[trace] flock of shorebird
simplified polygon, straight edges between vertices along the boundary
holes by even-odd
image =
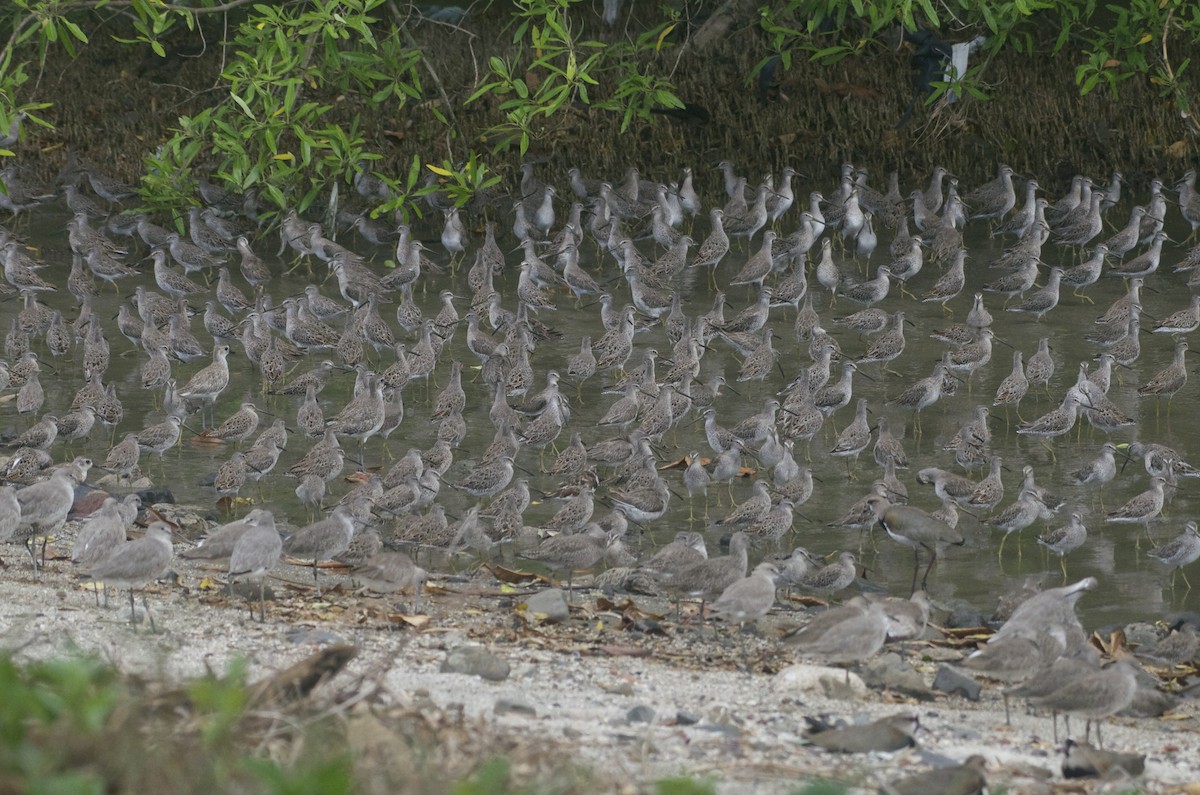
[[[1018,190],[1011,167],[965,195],[945,169],[935,168],[927,187],[902,195],[894,173],[885,192],[869,186],[866,171],[845,165],[835,190],[798,199],[792,168],[753,187],[724,162],[722,201],[705,212],[688,168],[676,184],[649,183],[632,168],[621,182],[589,182],[576,168],[569,172],[570,206],[526,164],[510,214],[503,226],[433,200],[445,219],[436,245],[358,212],[339,215],[356,249],[292,209],[267,220],[254,195],[235,195],[205,181],[177,231],[119,207],[136,193],[93,167],[72,162],[59,178],[72,266],[56,268],[6,229],[0,233],[6,289],[22,298],[0,361],[0,389],[11,395],[19,417],[0,499],[0,540],[24,542],[37,573],[36,538],[60,534],[93,464],[86,456],[56,464],[53,452],[92,442],[95,422],[125,433],[103,456],[102,469],[128,479],[155,453],[164,481],[184,431],[213,443],[248,444],[220,463],[210,487],[237,508],[245,484],[271,478],[290,441],[308,446],[286,469],[299,503],[266,500],[180,555],[228,562],[228,576],[258,582],[260,618],[267,614],[263,582],[286,558],[312,561],[315,588],[319,563],[347,560],[357,582],[378,592],[413,591],[417,609],[426,574],[402,548],[491,553],[512,541],[524,556],[566,576],[607,563],[596,584],[694,598],[734,623],[756,620],[773,608],[780,584],[832,596],[858,581],[857,556],[844,551],[831,563],[801,547],[748,565],[754,550],[786,540],[814,493],[814,468],[857,476],[868,448],[883,473],[835,525],[863,529],[877,525],[914,553],[910,600],[855,599],[819,615],[790,640],[801,653],[845,663],[866,659],[889,639],[924,632],[929,610],[924,590],[941,549],[965,543],[959,510],[1008,535],[1049,520],[1072,501],[1067,524],[1039,535],[1038,542],[1063,558],[1088,539],[1079,489],[1064,499],[1038,483],[1026,464],[1016,500],[1004,506],[1004,471],[989,424],[994,407],[1014,408],[1050,389],[1059,366],[1047,333],[1026,361],[1017,336],[996,334],[994,310],[1051,318],[1068,286],[1078,296],[1105,277],[1123,277],[1128,287],[1088,331],[1099,366],[1084,362],[1056,408],[1016,428],[1016,435],[1053,446],[1085,420],[1105,435],[1127,430],[1135,439],[1103,442],[1095,459],[1069,475],[1075,485],[1104,487],[1132,459],[1144,464],[1150,487],[1103,518],[1150,527],[1183,478],[1200,475],[1177,450],[1136,439],[1139,424],[1111,396],[1115,367],[1131,367],[1140,354],[1147,279],[1200,283],[1200,245],[1184,251],[1166,229],[1200,229],[1200,196],[1191,170],[1169,191],[1157,178],[1123,225],[1105,232],[1106,212],[1125,207],[1119,173],[1103,189],[1082,175],[1053,203],[1031,178]],[[1132,699],[1130,666],[1095,667],[1074,614],[1074,602],[1095,579],[1032,598],[967,665],[1024,684],[1012,691],[1061,711],[1099,719]],[[140,512],[137,498],[110,498],[77,527],[74,558],[93,580],[133,592],[161,575],[174,561],[174,527],[154,520],[136,541],[125,537]],[[117,381],[106,382],[112,334],[97,277],[122,294],[115,329],[146,356],[136,376],[121,384],[154,392],[163,416],[139,427],[125,418]],[[887,376],[905,361],[906,335],[923,304],[948,306],[980,281],[961,323],[923,329],[947,346],[931,372],[888,394]],[[951,398],[969,404],[970,419],[922,458],[915,477],[943,503],[935,512],[907,504],[905,435],[891,429],[911,415],[912,440],[924,438],[923,413]],[[629,527],[683,519],[670,503],[685,490],[693,529],[696,498],[729,492],[729,513],[638,560],[626,543]],[[1137,393],[1169,402],[1187,384],[1186,335],[1200,328],[1200,297],[1159,316],[1149,331],[1175,335],[1174,359]],[[255,236],[268,220],[299,263],[326,265],[337,295],[316,284],[278,300],[271,292],[289,279]],[[318,510],[350,459],[360,474],[327,515],[282,536],[275,519],[299,504]],[[1013,367],[990,400],[975,404],[975,374],[988,366],[995,342],[1013,347]],[[968,225],[1013,240],[986,270],[966,268]],[[1190,521],[1182,535],[1148,552],[1176,571],[1200,558],[1200,537]],[[82,370],[82,384],[70,402],[41,388],[45,356]],[[532,527],[526,520],[538,478],[557,480],[561,508]],[[3,205],[16,214],[49,199],[8,169]],[[573,304],[586,335],[564,342],[548,315]],[[388,457],[399,439],[413,443],[385,469],[366,467],[366,452],[378,436]],[[1083,666],[1052,692],[1034,687],[1066,661]],[[355,372],[353,390],[341,400],[322,393],[339,372]],[[826,421],[848,406],[854,417],[821,448]],[[368,173],[354,182],[367,203],[387,198]],[[259,393],[218,422],[222,399],[242,391]],[[731,347],[737,372],[710,363],[716,346]],[[824,319],[813,306],[817,299],[857,310]],[[682,453],[677,480],[663,475],[671,444]],[[882,257],[886,262],[864,279],[843,271]],[[192,302],[203,303],[203,340],[191,332]],[[703,444],[678,444],[692,422],[703,424]],[[750,473],[750,494],[734,506],[733,483]],[[432,316],[420,304],[428,286],[442,287]],[[173,378],[177,364],[211,358],[185,378]],[[728,311],[727,293],[749,296],[741,312]],[[729,554],[709,557],[707,545],[722,535]],[[267,408],[290,418],[259,429]],[[747,396],[764,393],[761,412],[747,413]],[[928,265],[941,270],[915,295]],[[1166,254],[1176,258],[1173,277],[1159,267]],[[497,240],[511,232],[517,246],[507,253]],[[876,234],[895,230],[885,255]],[[241,353],[258,372],[229,365]],[[456,521],[447,517],[446,502],[463,507]],[[52,306],[66,289],[77,304]],[[471,293],[462,315],[455,290]],[[198,432],[184,424],[199,411]]]

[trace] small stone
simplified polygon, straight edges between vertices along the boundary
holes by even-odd
[[[932,685],[935,691],[942,692],[953,695],[959,695],[970,701],[979,701],[982,687],[979,683],[950,666],[942,664],[938,669]]]
[[[466,645],[450,649],[440,668],[442,673],[457,673],[476,676],[491,681],[502,681],[508,678],[511,670],[509,663],[481,646],[475,645]]]
[[[699,716],[685,710],[681,710],[676,713],[675,720],[676,725],[685,726],[689,726],[697,724],[700,720]]]
[[[950,647],[936,646],[931,646],[921,650],[920,655],[922,659],[933,662],[952,662],[961,660],[964,656],[962,650]]]
[[[494,708],[494,713],[498,716],[506,714],[515,714],[527,717],[535,718],[537,715],[534,707],[526,703],[510,699],[502,698],[496,701]]]
[[[868,662],[863,671],[863,678],[869,688],[886,690],[924,700],[932,700],[933,696],[923,678],[895,653],[887,653]]]
[[[206,517],[207,509],[199,506],[174,504],[161,502],[156,502],[151,505],[157,513],[165,520],[176,525],[179,529],[176,533],[190,540],[194,540],[207,533],[210,528],[210,524]],[[149,504],[143,501],[143,505]]]
[[[626,696],[634,696],[634,689],[633,684],[625,680],[612,685],[601,683],[600,687],[604,692],[615,695]]]
[[[161,487],[157,488],[149,486],[137,492],[138,497],[142,500],[142,505],[173,504],[176,502],[173,493],[169,488]]]
[[[143,475],[131,478],[113,473],[109,473],[92,482],[97,488],[120,493],[137,492],[141,492],[153,489],[153,484],[151,480]],[[163,499],[163,495],[170,497],[170,491],[164,489],[155,491],[155,501],[166,502],[173,501],[170,499]]]
[[[967,628],[985,626],[985,621],[981,612],[967,601],[956,600],[948,605],[950,612],[945,624],[946,628]]]
[[[646,705],[638,705],[629,710],[626,715],[626,721],[631,724],[638,723],[653,723],[656,713],[654,709]]]
[[[807,691],[820,692],[831,698],[853,700],[861,698],[867,694],[866,685],[858,675],[851,671],[847,685],[845,671],[838,668],[808,664],[794,664],[779,671],[774,678],[774,689],[786,691]]]
[[[525,610],[529,616],[543,622],[556,623],[564,622],[569,619],[569,609],[565,593],[561,588],[550,588],[529,596],[524,603]]]

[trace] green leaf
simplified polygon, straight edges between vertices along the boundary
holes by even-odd
[[[88,41],[87,37],[76,23],[64,18],[61,22],[67,30],[79,41],[86,44]]]
[[[406,184],[407,191],[411,191],[416,185],[420,176],[421,162],[419,156],[414,153],[410,166]]]
[[[246,116],[253,120],[255,117],[248,105],[241,97],[236,94],[231,93],[230,96],[234,102],[243,112]]]

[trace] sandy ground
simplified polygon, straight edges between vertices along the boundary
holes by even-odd
[[[997,688],[987,686],[979,703],[941,694],[924,703],[882,692],[833,699],[820,689],[798,689],[777,672],[795,662],[773,638],[784,625],[802,620],[803,613],[783,609],[769,617],[760,635],[666,624],[666,636],[622,629],[618,613],[598,610],[596,593],[580,595],[567,625],[538,625],[521,616],[512,588],[503,588],[488,574],[434,579],[424,607],[429,621],[420,627],[387,621],[391,603],[338,588],[317,601],[307,570],[282,566],[265,624],[250,619],[243,603],[233,606],[205,572],[177,559],[178,580],[158,583],[149,596],[160,634],[130,628],[127,593],[115,594],[111,609],[95,608],[92,594],[76,581],[67,561],[52,561],[43,579],[36,583],[16,547],[6,547],[0,585],[0,643],[29,659],[83,652],[100,656],[123,670],[177,679],[224,669],[233,657],[246,656],[252,681],[305,658],[321,643],[345,641],[361,651],[343,675],[377,677],[387,701],[456,710],[491,723],[493,730],[563,747],[573,761],[590,765],[615,788],[640,792],[662,776],[712,776],[721,792],[790,792],[802,781],[830,776],[869,793],[898,776],[979,754],[987,757],[989,781],[1019,792],[1053,792],[1064,788],[1048,719],[1014,707],[1012,727],[1005,726]],[[1195,700],[1183,702],[1167,719],[1112,719],[1103,726],[1106,747],[1147,754],[1146,774],[1136,782],[1071,784],[1070,791],[1195,792],[1200,785],[1200,723]],[[917,748],[893,755],[836,756],[802,744],[803,716],[822,714],[854,723],[901,711],[916,713],[922,725]],[[449,649],[468,643],[481,644],[511,665],[511,675],[499,682],[438,671]],[[654,710],[650,722],[630,721],[630,711],[641,706]],[[914,666],[931,682],[937,662]],[[344,580],[326,574],[329,586]]]

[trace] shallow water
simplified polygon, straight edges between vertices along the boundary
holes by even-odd
[[[1002,535],[964,513],[959,525],[967,544],[947,550],[929,579],[934,598],[962,598],[989,610],[998,595],[1033,576],[1055,586],[1063,580],[1058,560],[1032,541],[1035,534],[1066,523],[1071,511],[1082,509],[1089,532],[1087,544],[1068,558],[1069,580],[1096,575],[1101,587],[1079,602],[1087,626],[1158,617],[1173,610],[1200,610],[1200,597],[1145,554],[1151,544],[1137,526],[1104,524],[1097,491],[1072,486],[1066,476],[1094,456],[1107,437],[1087,426],[1050,442],[1055,458],[1040,441],[1015,434],[1017,415],[994,409],[992,450],[1006,460],[1004,508],[1015,498],[1024,464],[1033,465],[1039,482],[1068,501],[1053,523],[1040,522],[1007,541],[1002,560],[996,554]],[[931,487],[916,484],[915,470],[930,465],[956,471],[953,454],[940,449],[982,402],[990,406],[997,385],[1012,370],[1010,345],[1032,356],[1041,336],[1050,336],[1056,366],[1048,396],[1031,391],[1020,412],[1028,420],[1054,408],[1076,376],[1078,364],[1099,351],[1082,337],[1105,307],[1125,291],[1122,279],[1105,278],[1087,291],[1095,306],[1063,292],[1062,303],[1041,322],[1001,310],[1003,296],[987,295],[997,337],[992,359],[964,387],[921,414],[922,435],[915,435],[907,410],[884,404],[913,380],[929,375],[944,346],[928,337],[929,330],[964,318],[974,291],[999,274],[987,266],[1002,249],[977,222],[968,232],[968,286],[950,305],[955,315],[947,319],[937,303],[919,303],[893,289],[880,308],[908,312],[907,349],[882,378],[879,365],[865,365],[855,381],[855,397],[868,397],[874,418],[886,413],[913,462],[901,475],[913,505],[932,510],[939,506]],[[912,552],[877,530],[870,536],[825,526],[865,493],[879,473],[868,449],[847,474],[845,461],[827,455],[837,432],[853,419],[854,400],[828,421],[809,447],[816,483],[813,498],[798,510],[793,533],[780,546],[801,544],[820,555],[847,548],[859,555],[869,582],[907,595],[912,571]],[[1109,396],[1140,425],[1114,434],[1113,441],[1161,441],[1200,463],[1200,436],[1194,427],[1196,386],[1190,382],[1168,407],[1138,396],[1135,390],[1172,359],[1173,342],[1168,336],[1143,334],[1141,360],[1118,374]],[[117,384],[126,414],[114,437],[160,420],[160,394],[141,391],[138,371],[145,357],[115,330],[116,302],[132,296],[137,283],[156,290],[148,261],[145,276],[103,289],[95,304],[114,354],[105,381]],[[762,382],[737,383],[717,401],[719,422],[726,427],[757,411],[808,362],[807,343],[794,340],[794,309],[772,309],[780,365]],[[178,501],[214,505],[216,493],[200,484],[235,448],[190,442],[186,441],[162,461],[143,453],[142,466],[154,480],[170,486]],[[431,394],[444,384],[453,357],[464,361],[468,432],[447,479],[457,479],[494,435],[487,413],[492,399],[465,344],[465,323],[441,358]],[[539,318],[562,332],[561,339],[540,343],[532,360],[540,390],[546,369],[565,370],[583,335],[602,336],[597,304],[576,309],[572,296],[557,293],[558,312],[543,312]],[[366,466],[386,468],[411,446],[425,450],[437,438],[425,385],[412,383],[405,391],[406,419],[386,443],[376,437],[366,447]],[[292,423],[302,399],[262,395],[258,375],[234,342],[233,381],[215,407],[218,423],[247,399]],[[242,491],[293,522],[304,523],[307,512],[293,494],[294,482],[283,474],[312,443],[294,434],[273,473]],[[30,227],[14,226],[50,265],[41,275],[63,284],[70,262],[64,208],[41,211]],[[1159,272],[1147,279],[1142,328],[1188,303],[1187,275],[1169,272],[1185,247],[1168,243]],[[45,413],[63,414],[81,383],[81,343],[64,357],[53,358],[39,339],[34,344],[44,363]],[[612,378],[602,373],[571,393],[572,419],[558,440],[561,447],[578,428],[587,444],[622,433],[594,425],[615,396],[600,395],[598,387]],[[705,529],[704,500],[698,497],[692,521],[680,469],[666,473],[675,491],[668,515],[643,530],[645,546],[666,543],[679,528]],[[280,276],[269,288],[276,303],[326,276],[322,263],[281,275],[291,264],[274,259],[279,237],[271,234],[253,245]],[[860,355],[869,343],[833,323],[833,318],[862,308],[842,299],[835,307],[810,274],[810,289],[823,324],[850,357]],[[1156,543],[1174,536],[1196,512],[1198,484],[1184,479],[1165,514],[1149,531]],[[689,416],[664,437],[659,456],[665,464],[695,448],[709,455],[702,425]],[[428,317],[437,312],[440,289],[468,295],[465,267],[441,277],[427,274],[416,297]],[[1148,475],[1135,460],[1104,490],[1103,505],[1109,511],[1148,486]],[[705,272],[687,272],[679,288],[692,318],[712,307],[713,293]],[[700,380],[723,372],[733,384],[740,364],[728,345],[714,339],[702,359]],[[67,451],[61,441],[51,450],[58,461],[82,453],[102,463],[113,437],[98,424],[89,439]],[[660,327],[638,336],[629,366],[636,366],[649,346],[661,351],[659,375],[666,374],[670,345]],[[333,416],[348,397],[353,376],[337,376],[320,397],[326,418]],[[736,244],[716,275],[724,284],[759,245]],[[618,276],[611,256],[598,259],[589,243],[584,267],[610,281]],[[65,289],[39,297],[72,320],[78,312],[72,296]],[[509,254],[507,272],[496,280],[511,310],[519,253]],[[445,486],[439,497],[450,515],[460,515],[474,500]],[[730,287],[727,319],[755,298],[753,287]],[[391,253],[344,235],[340,242],[372,257],[379,269]],[[7,407],[0,431],[15,434],[34,422]],[[729,510],[723,487],[711,487],[707,507],[711,519]],[[908,288],[920,296],[940,274],[929,262]],[[1074,262],[1074,253],[1046,244],[1042,257],[1048,265]],[[531,506],[525,524],[536,526],[558,507],[549,502]],[[172,366],[180,384],[208,362],[206,358]],[[883,230],[870,268],[885,263],[892,232]],[[542,460],[537,450],[524,450],[516,464],[533,474]],[[863,277],[865,265],[836,254],[843,273]],[[6,328],[21,304],[11,299],[0,308],[0,328]],[[1172,206],[1167,230],[1177,239],[1187,235]],[[299,361],[294,372],[302,373],[329,353],[316,352]],[[334,480],[325,504],[333,503],[351,485]],[[1121,224],[1127,216],[1128,202],[1108,212],[1109,223]],[[378,371],[392,363],[392,353],[367,354]],[[435,229],[424,229],[435,257],[444,262]],[[751,489],[749,479],[734,483],[733,496],[740,502]],[[532,475],[534,488],[553,489],[553,477]],[[723,532],[710,528],[705,534],[714,555]],[[396,333],[394,302],[380,308]],[[204,344],[210,343],[197,316],[191,327]],[[794,208],[780,231],[791,232],[799,216]],[[251,293],[236,271],[236,255],[230,268],[240,289]],[[708,232],[702,219],[693,234],[700,241]],[[327,295],[337,295],[332,278],[321,287]],[[802,463],[806,444],[797,442],[797,457]],[[199,431],[199,415],[191,415],[188,424]],[[345,442],[348,455],[356,455],[356,442]],[[617,303],[628,300],[628,290],[622,286]],[[191,302],[202,310],[204,295]],[[597,517],[607,509],[598,500]]]

